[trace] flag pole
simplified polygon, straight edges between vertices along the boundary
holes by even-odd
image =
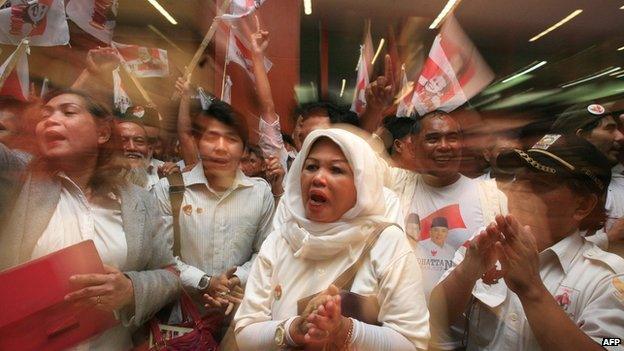
[[[213,20],[211,25],[208,31],[204,37],[199,47],[195,53],[189,64],[185,68],[185,76],[189,76],[193,71],[197,65],[203,53],[208,46],[210,42],[214,36],[218,27],[218,22],[220,21],[217,17],[221,14],[227,11],[229,7],[232,0],[224,0],[220,9],[217,14]]]
[[[110,46],[114,49],[118,56],[121,64],[124,70],[128,75],[139,91],[141,95],[145,100],[149,106],[156,107],[155,103],[153,101],[149,96],[147,92],[142,85],[134,75],[129,68],[126,61],[123,57],[118,50],[116,46],[112,45]],[[162,121],[162,117],[159,112],[159,120]]]
[[[28,48],[28,43],[29,43],[27,39],[22,39],[14,52],[10,58],[10,60],[4,70],[0,76],[0,88],[2,88],[6,80],[9,76],[16,66],[19,58]]]
[[[226,77],[226,72],[227,66],[229,62],[228,58],[228,54],[230,38],[230,33],[228,33],[228,35],[226,43],[226,52],[225,56],[224,63],[222,78],[221,94],[220,97],[222,101],[223,97],[225,87]]]

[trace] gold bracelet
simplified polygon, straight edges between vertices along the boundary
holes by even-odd
[[[348,351],[351,343],[351,339],[353,334],[354,324],[350,317],[349,320],[350,324],[348,332],[342,346],[341,350],[345,350]]]

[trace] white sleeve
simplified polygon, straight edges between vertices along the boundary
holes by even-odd
[[[353,323],[353,333],[351,345],[353,349],[359,350],[392,351],[412,351],[416,350],[415,346],[401,334],[394,330],[388,327],[381,327],[368,324],[352,319]]]
[[[236,342],[239,350],[244,351],[271,350],[276,349],[276,346],[274,338],[277,327],[282,321],[274,321],[270,320],[268,321],[260,322],[248,325],[236,334]]]
[[[260,136],[258,144],[264,155],[266,157],[274,155],[279,157],[281,163],[285,170],[287,170],[287,164],[288,154],[285,147],[281,132],[281,128],[279,120],[279,116],[276,115],[276,119],[273,123],[269,124],[261,117],[259,121],[259,132]]]

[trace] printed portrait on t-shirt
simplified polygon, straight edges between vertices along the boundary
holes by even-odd
[[[405,230],[408,237],[416,241],[420,241],[420,219],[417,213],[411,213],[407,216],[405,224]]]

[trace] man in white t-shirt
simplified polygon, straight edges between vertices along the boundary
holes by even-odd
[[[452,265],[455,249],[446,243],[448,235],[448,220],[444,217],[437,217],[432,220],[430,231],[431,238],[418,242],[414,250],[423,275],[424,288],[426,296],[429,296],[431,291],[444,272],[453,266]]]

